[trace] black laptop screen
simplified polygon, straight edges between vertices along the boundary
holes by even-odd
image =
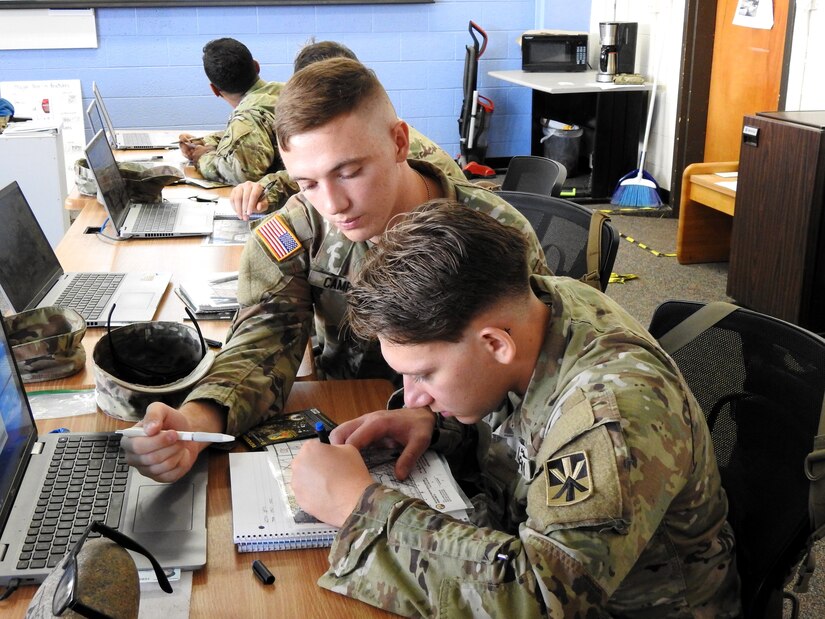
[[[104,132],[100,130],[92,139],[86,147],[86,158],[93,173],[103,200],[105,208],[114,225],[115,229],[119,231],[126,217],[128,203],[126,186],[118,168],[110,146],[105,138]]]
[[[0,320],[0,531],[4,528],[18,488],[25,472],[26,464],[37,434],[26,395],[15,364],[2,320]]]
[[[0,283],[14,310],[19,312],[36,304],[62,273],[62,269],[56,256],[16,181],[0,190],[0,272]]]

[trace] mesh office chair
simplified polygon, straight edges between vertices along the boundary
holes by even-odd
[[[513,156],[510,162],[501,185],[501,191],[517,191],[547,195],[558,196],[566,179],[567,171],[564,165],[554,160],[540,156]]]
[[[619,235],[604,213],[594,212],[585,207],[565,199],[531,193],[508,191],[498,191],[499,195],[525,216],[532,225],[546,256],[548,266],[554,274],[566,276],[585,281],[604,291],[608,284],[619,246]]]
[[[701,406],[711,431],[714,449],[730,507],[729,519],[736,536],[738,569],[741,577],[744,617],[782,618],[783,591],[800,559],[808,553],[799,574],[804,583],[797,582],[797,591],[805,591],[813,565],[809,551],[825,511],[820,484],[825,483],[821,467],[825,467],[825,436],[820,436],[817,454],[814,438],[825,433],[820,423],[825,387],[825,340],[807,330],[772,317],[724,303],[706,305],[687,301],[666,301],[655,310],[649,330],[674,359]],[[796,597],[788,592],[793,616],[799,611]],[[810,481],[807,475],[823,477],[821,481]],[[684,322],[689,317],[699,325]],[[721,318],[713,312],[722,310]],[[678,325],[682,332],[671,330]]]

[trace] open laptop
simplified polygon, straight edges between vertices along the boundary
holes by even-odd
[[[112,150],[105,138],[103,131],[98,131],[86,147],[86,158],[97,183],[101,200],[119,238],[154,238],[210,235],[213,229],[214,207],[206,204],[166,201],[148,204],[131,202],[128,197],[126,185],[117,166]]]
[[[167,149],[178,148],[179,132],[171,131],[143,131],[139,130],[121,131],[116,131],[95,82],[92,82],[94,100],[87,109],[87,115],[94,129],[95,125],[92,115],[92,108],[96,107],[99,124],[104,130],[111,147],[119,150],[144,149]]]
[[[201,456],[188,474],[173,484],[157,483],[143,476],[126,464],[119,446],[120,435],[113,433],[51,433],[38,436],[32,412],[17,369],[4,327],[0,323],[0,585],[41,583],[73,544],[91,519],[102,521],[139,542],[166,568],[197,569],[206,563],[206,490],[208,477],[207,456]],[[150,564],[141,555],[133,554],[139,569],[148,569]]]
[[[83,316],[90,327],[105,326],[112,303],[117,304],[112,320],[112,325],[152,320],[171,277],[171,273],[140,272],[132,273],[65,273],[16,181],[0,190],[0,286],[14,311],[19,312],[29,309],[54,305],[74,308]]]

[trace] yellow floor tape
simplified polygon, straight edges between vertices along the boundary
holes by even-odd
[[[623,284],[630,280],[636,279],[639,277],[634,274],[619,274],[612,271],[608,282],[611,283]]]
[[[661,257],[674,257],[678,254],[674,253],[666,253],[657,251],[642,243],[620,232],[620,236],[625,239],[629,242],[651,253],[656,256]]]

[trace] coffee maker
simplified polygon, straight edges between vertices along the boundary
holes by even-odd
[[[600,42],[599,67],[596,78],[597,82],[612,82],[615,75],[619,73],[635,73],[635,55],[638,24],[634,22],[602,22],[599,24]]]

